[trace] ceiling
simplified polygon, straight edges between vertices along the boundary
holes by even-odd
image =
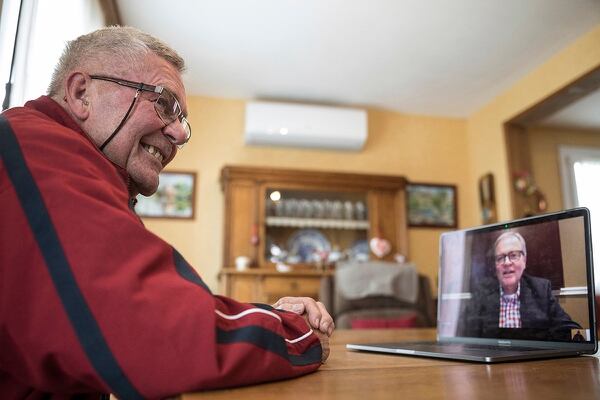
[[[555,128],[566,127],[587,130],[600,130],[600,89],[571,104],[546,118],[540,121],[538,125]]]
[[[263,99],[380,108],[413,114],[465,117],[476,111],[576,39],[600,24],[600,0],[511,0],[491,1],[469,0],[211,0],[117,0],[123,24],[135,26],[165,40],[187,60],[187,70],[184,80],[189,95],[252,99]],[[599,114],[600,106],[595,106],[595,115]]]

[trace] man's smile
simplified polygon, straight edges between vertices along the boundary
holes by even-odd
[[[157,147],[148,144],[142,143],[143,148],[150,154],[156,158],[162,165],[163,160],[167,158],[165,156]]]

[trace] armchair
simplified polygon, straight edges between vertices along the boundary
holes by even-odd
[[[435,308],[432,296],[430,283],[427,277],[418,273],[412,264],[402,265],[396,263],[380,262],[369,262],[367,263],[349,263],[345,265],[338,265],[335,275],[326,277],[321,281],[320,299],[331,312],[337,328],[345,329],[415,327],[430,327],[436,324]]]

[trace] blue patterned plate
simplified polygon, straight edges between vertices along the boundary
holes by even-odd
[[[331,250],[331,246],[328,240],[320,231],[313,229],[301,229],[294,233],[289,239],[287,243],[290,256],[297,256],[300,258],[300,262],[315,262],[320,252],[328,252]]]

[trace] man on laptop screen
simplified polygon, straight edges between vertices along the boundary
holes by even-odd
[[[492,247],[490,264],[491,275],[473,283],[474,285],[472,297],[469,301],[465,317],[465,336],[483,337],[532,338],[570,341],[581,328],[563,309],[553,294],[550,280],[530,275],[526,272],[528,255],[526,242],[523,236],[516,230],[507,230],[499,234]],[[552,260],[555,265],[541,265],[548,273],[555,269],[562,274],[562,259]],[[558,224],[554,221],[546,224]],[[549,231],[553,230],[553,226],[549,226]]]

